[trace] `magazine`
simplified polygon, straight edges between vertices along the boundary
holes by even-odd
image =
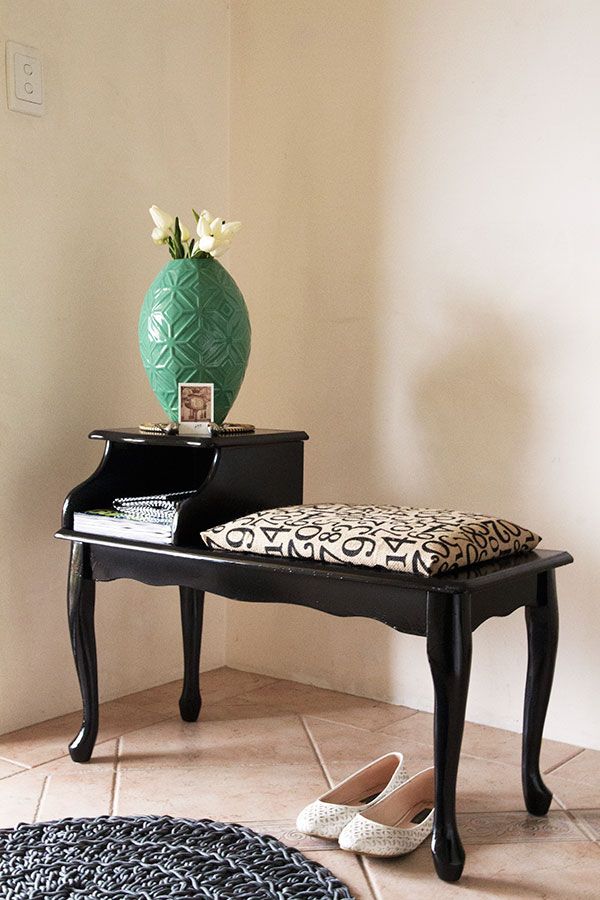
[[[97,509],[74,513],[74,530],[90,534],[102,535],[162,544],[170,544],[173,540],[173,533],[177,510],[183,501],[193,495],[196,491],[187,491],[126,498],[118,498],[113,501],[113,507],[109,509]]]

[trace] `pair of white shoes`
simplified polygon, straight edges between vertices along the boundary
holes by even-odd
[[[376,760],[354,773],[301,811],[297,819],[297,827],[302,833],[329,839],[337,839],[341,849],[381,857],[394,857],[409,853],[421,844],[432,831],[434,811],[434,768],[429,768],[408,779],[401,753],[390,753]]]

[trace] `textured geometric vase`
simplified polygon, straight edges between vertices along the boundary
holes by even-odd
[[[181,259],[169,261],[154,280],[146,294],[139,319],[139,341],[141,356],[151,387],[165,412],[175,422],[178,417],[178,382],[214,382],[214,418],[219,424],[224,420],[235,400],[244,377],[250,352],[251,330],[247,308],[242,295],[233,278],[218,261],[211,257],[199,259]]]

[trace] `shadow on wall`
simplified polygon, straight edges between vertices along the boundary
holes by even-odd
[[[406,460],[398,450],[386,457],[377,489],[383,502],[469,510],[511,516],[519,522],[523,494],[522,463],[530,445],[533,408],[531,385],[535,360],[513,322],[504,311],[501,298],[457,293],[443,301],[431,297],[427,303],[406,307],[407,328],[388,321],[388,331],[399,355],[402,375],[398,383],[400,415],[406,415],[406,428],[400,420],[390,439],[399,442],[405,429],[411,443]],[[430,711],[433,707],[431,682],[423,639],[399,635],[374,622],[338,626],[343,652],[357,664],[347,674],[348,690],[406,704],[406,685],[410,686],[411,705]],[[492,684],[505,695],[512,689],[505,673],[505,659],[484,651],[499,641],[508,640],[520,664],[526,659],[522,622],[513,617],[510,623],[499,619],[484,626],[473,661],[473,682]],[[521,690],[511,701],[514,709],[521,709]],[[377,647],[377,665],[373,667],[372,646]],[[474,709],[474,719],[481,721],[480,708]],[[383,499],[386,482],[389,499]]]
[[[422,452],[429,482],[427,492],[430,503],[510,516],[512,509],[519,509],[521,484],[520,467],[527,447],[529,423],[533,411],[530,390],[532,363],[530,348],[524,346],[518,331],[496,302],[480,297],[475,299],[452,299],[441,311],[440,332],[444,335],[433,342],[426,359],[422,361],[413,396],[415,420],[421,436]],[[497,509],[488,509],[490,496],[497,498]]]

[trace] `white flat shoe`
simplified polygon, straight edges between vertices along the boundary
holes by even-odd
[[[403,764],[403,754],[390,752],[359,770],[303,809],[298,816],[296,824],[297,829],[306,834],[332,839],[337,839],[344,828],[358,813],[367,809],[406,781],[408,777]]]
[[[406,854],[414,850],[428,837],[432,830],[434,813],[434,768],[429,768],[417,774],[392,792],[355,816],[344,828],[339,837],[339,846],[345,850],[380,857],[394,857]]]

